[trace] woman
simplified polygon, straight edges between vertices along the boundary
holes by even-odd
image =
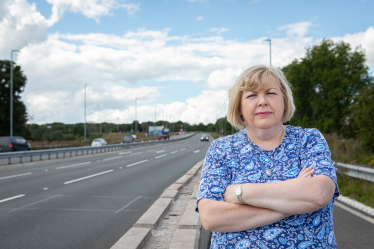
[[[201,178],[196,210],[200,215],[202,225],[208,230],[212,230],[211,248],[336,248],[332,214],[335,199],[339,194],[336,178],[336,173],[328,146],[322,134],[317,130],[283,125],[283,123],[290,120],[295,110],[291,89],[283,73],[274,67],[254,66],[242,73],[230,91],[229,98],[228,121],[235,127],[242,130],[235,134],[213,141],[206,155]]]

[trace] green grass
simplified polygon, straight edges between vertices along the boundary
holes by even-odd
[[[345,175],[342,173],[337,173],[337,179],[340,192],[343,195],[356,200],[364,204],[373,208],[374,208],[374,183],[369,181],[359,179],[355,178]]]
[[[364,149],[360,140],[358,139],[346,139],[336,134],[323,134],[329,146],[331,153],[331,157],[333,161],[351,164],[360,165],[368,167],[374,168],[374,154],[369,152]]]

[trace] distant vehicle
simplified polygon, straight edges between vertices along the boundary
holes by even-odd
[[[169,135],[162,135],[158,137],[158,140],[165,140],[169,139]]]
[[[209,141],[209,135],[204,133],[205,134],[201,134],[201,141]]]
[[[179,135],[179,132],[175,132],[175,135]]]
[[[108,144],[107,143],[104,139],[100,138],[96,138],[98,139],[94,139],[92,142],[91,146],[94,147],[104,146]]]
[[[21,151],[26,151],[31,149],[31,145],[22,137],[0,137],[0,152],[4,152]]]
[[[137,138],[137,135],[131,135],[135,140],[135,141],[139,140]]]
[[[125,136],[124,137],[124,143],[132,143],[136,141],[136,139],[131,135],[127,135]]]

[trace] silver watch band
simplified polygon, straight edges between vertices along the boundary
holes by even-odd
[[[237,195],[238,200],[243,204],[246,204],[242,198],[242,192],[243,194],[242,185],[244,184],[241,184],[236,188],[240,189],[240,195]]]

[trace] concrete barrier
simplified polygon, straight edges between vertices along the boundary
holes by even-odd
[[[153,234],[163,232],[158,230],[157,230],[163,219],[169,219],[166,214],[180,194],[187,195],[187,199],[184,197],[188,204],[184,206],[184,211],[182,216],[173,233],[165,233],[172,237],[170,237],[170,241],[167,247],[177,249],[198,249],[201,242],[201,230],[202,228],[199,216],[194,210],[196,202],[196,197],[198,189],[199,176],[197,180],[196,174],[202,166],[203,160],[195,165],[184,175],[175,182],[165,189],[160,198],[156,200],[154,204],[149,208],[126,234],[119,239],[110,249],[122,249],[155,248],[150,244],[146,244],[153,238]],[[170,212],[169,217],[173,217],[176,215]],[[206,234],[209,235],[206,231],[202,231]],[[180,208],[180,204],[176,207]],[[192,178],[195,181],[191,182]]]

